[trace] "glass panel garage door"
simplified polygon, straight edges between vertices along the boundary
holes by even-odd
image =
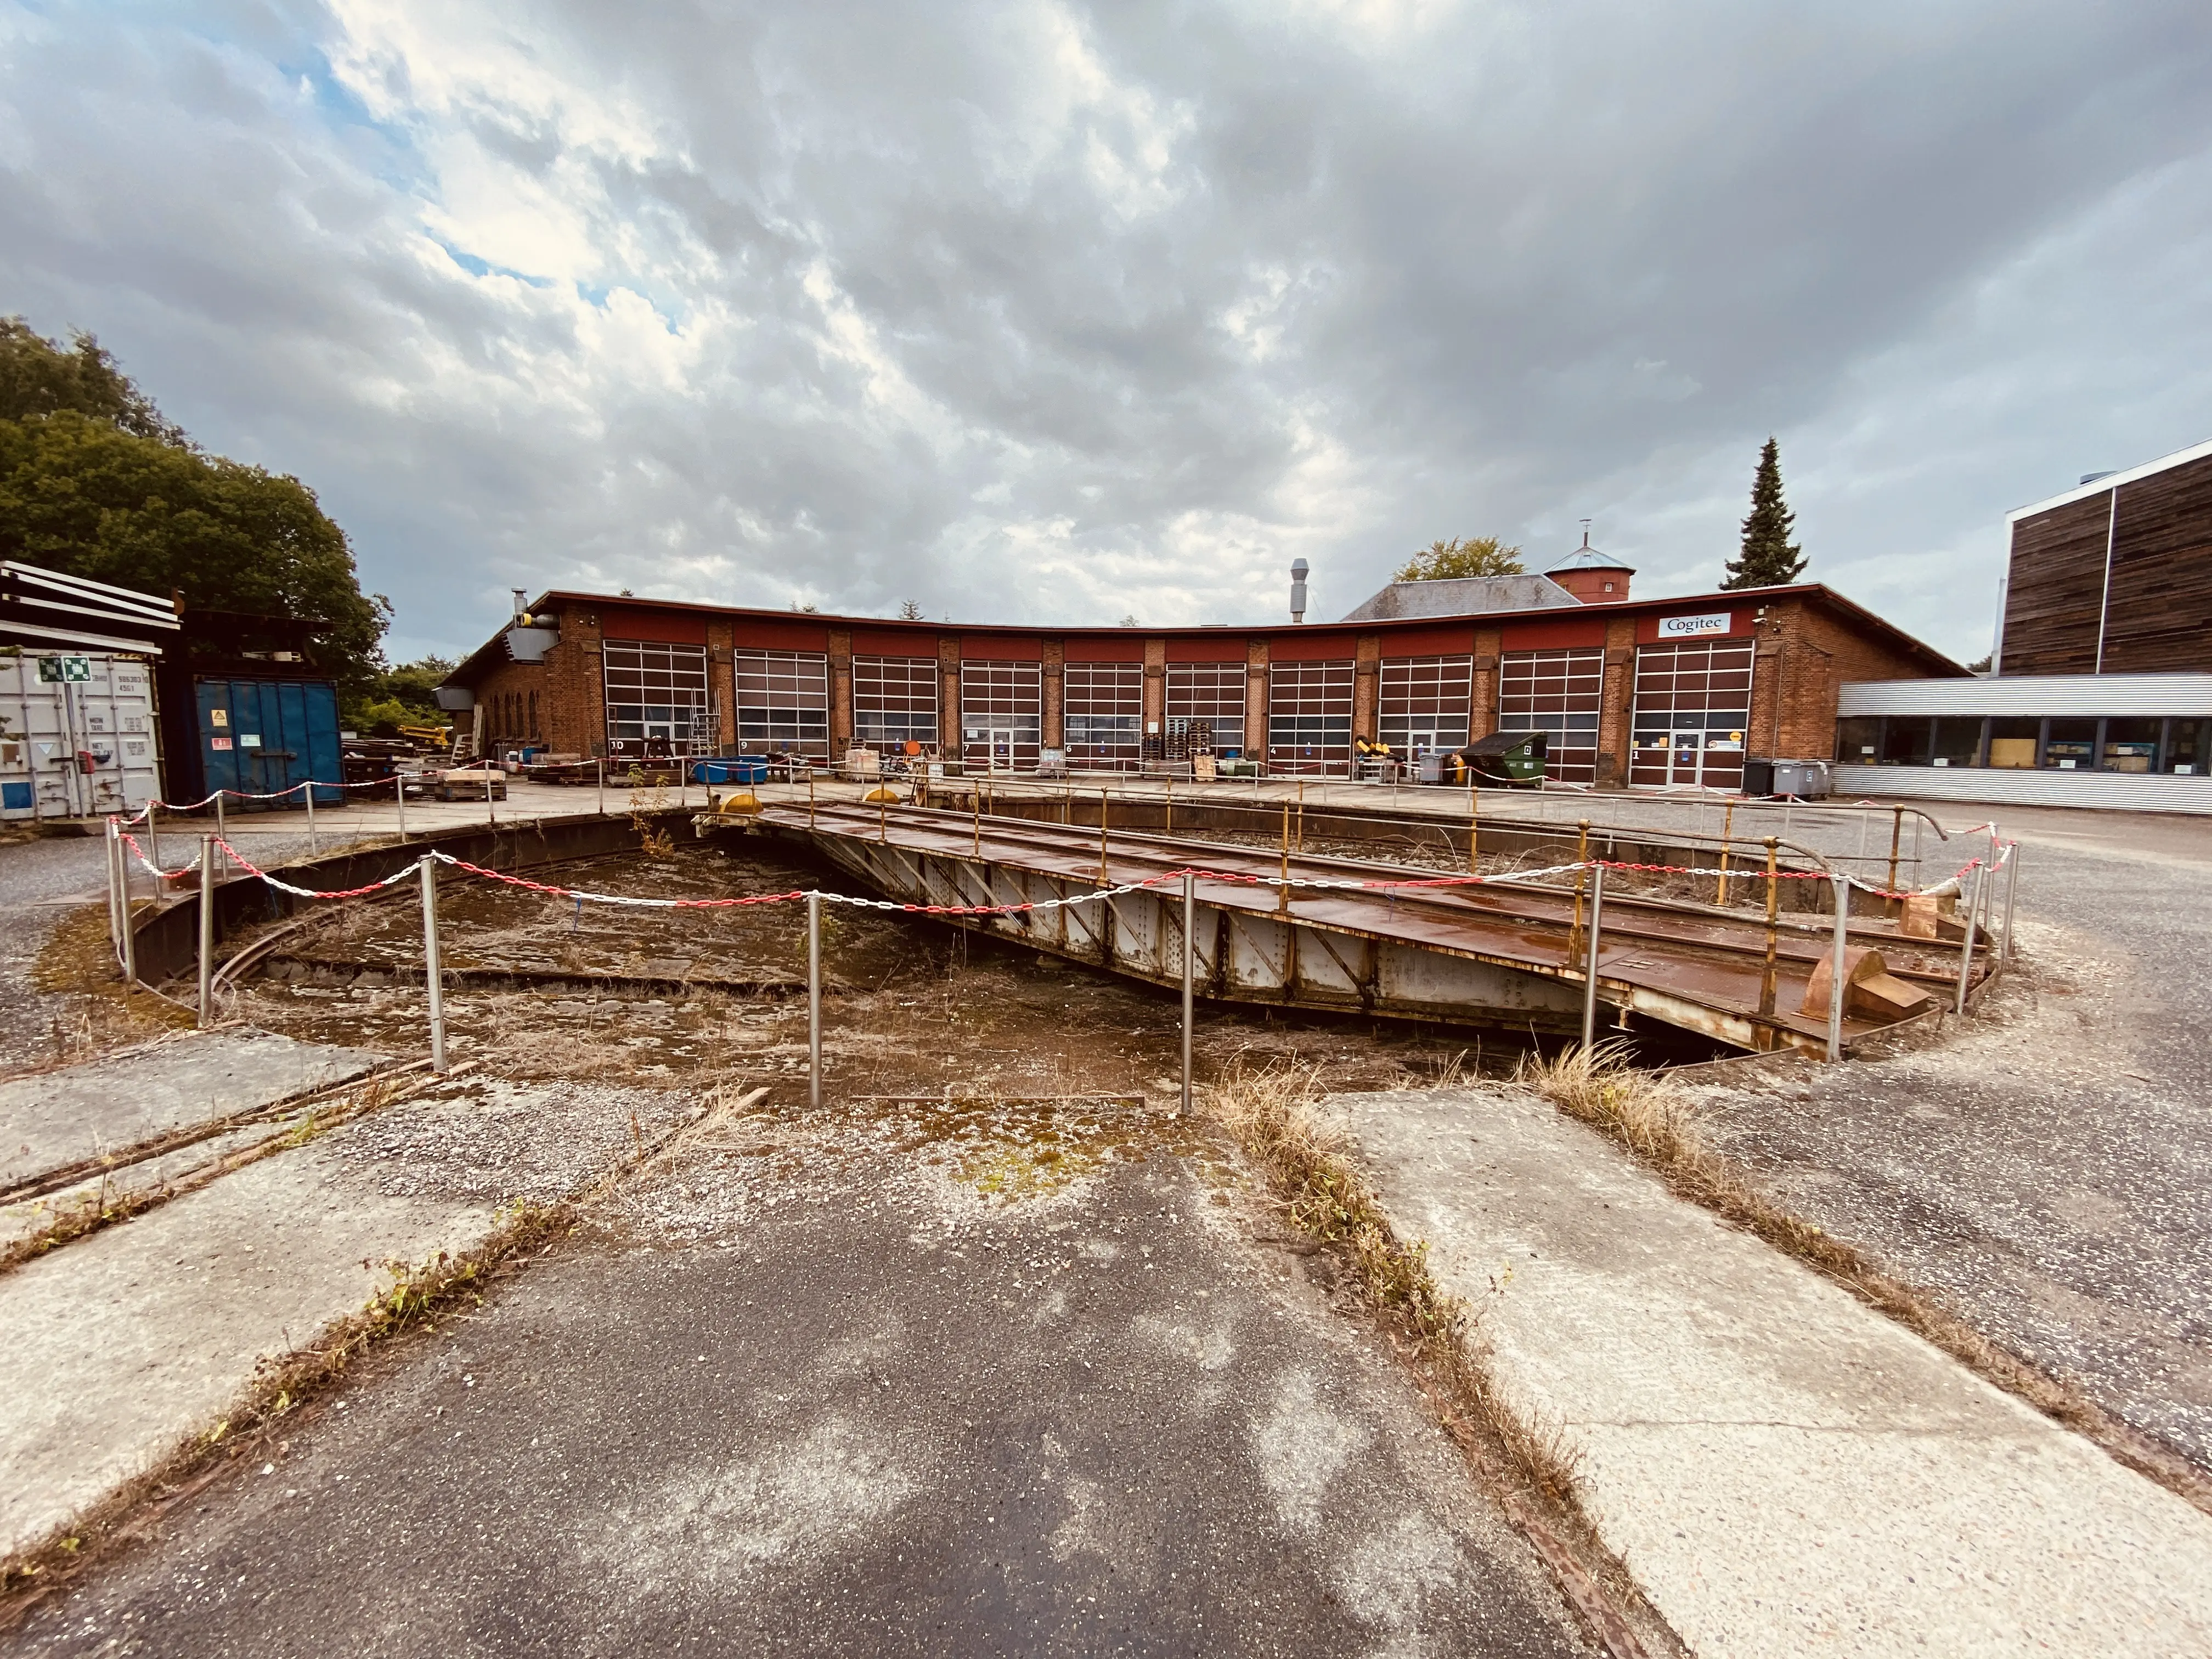
[[[1630,781],[1632,785],[1697,785],[1726,790],[1739,789],[1749,718],[1753,646],[1747,641],[1701,642],[1642,647],[1638,651]]]
[[[1242,750],[1244,744],[1244,717],[1247,670],[1243,663],[1168,664],[1165,672],[1165,714],[1168,719],[1206,720],[1211,722],[1215,753]]]
[[[1406,659],[1383,659],[1380,665],[1378,721],[1380,739],[1401,757],[1412,759],[1422,753],[1457,749],[1468,741],[1473,659],[1468,655]]]
[[[988,765],[992,771],[1034,770],[1037,763],[1042,720],[1041,665],[1036,662],[964,661],[960,672],[964,762],[972,766]]]
[[[740,649],[733,653],[738,740],[742,752],[794,753],[822,757],[829,752],[829,661],[823,653]]]
[[[1570,782],[1594,783],[1605,655],[1601,647],[1505,653],[1500,659],[1498,731],[1547,732],[1547,777]]]
[[[707,653],[703,646],[607,640],[602,647],[610,751],[620,755],[688,755],[709,751],[714,734],[708,714]]]
[[[1118,770],[1135,768],[1140,757],[1144,665],[1139,662],[1119,663],[1067,663],[1064,668],[1065,744],[1071,768],[1096,770]]]
[[[1270,676],[1268,765],[1272,770],[1314,774],[1344,770],[1350,757],[1354,665],[1349,659],[1337,661],[1296,662],[1274,665]]]
[[[856,656],[854,660],[854,743],[884,752],[898,750],[908,741],[933,746],[938,740],[938,663],[936,659],[898,659]]]

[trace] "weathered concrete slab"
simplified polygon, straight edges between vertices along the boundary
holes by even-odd
[[[268,1032],[247,1029],[187,1034],[88,1064],[0,1082],[0,1186],[14,1186],[53,1170],[167,1133],[264,1107],[291,1096],[362,1075],[384,1057],[365,1049],[307,1043]]]
[[[1802,1266],[1675,1198],[1609,1143],[1526,1092],[1503,1089],[1341,1096],[1331,1100],[1396,1224],[1430,1241],[1437,1276],[1481,1310],[1502,1388],[1535,1419],[1560,1423],[1583,1451],[1582,1490],[1602,1533],[1687,1644],[1708,1659],[1776,1655],[2127,1655],[2212,1652],[2212,1520],[2016,1401]]]
[[[578,1654],[1445,1656],[1559,1659],[1591,1652],[1531,1552],[1478,1492],[1396,1368],[1329,1307],[1296,1257],[1249,1243],[1248,1215],[1218,1201],[1200,1160],[1164,1146],[1163,1121],[1103,1116],[1089,1129],[994,1112],[945,1128],[923,1111],[784,1115],[687,1139],[683,1153],[610,1200],[606,1231],[575,1240],[388,1371],[350,1384],[345,1405],[295,1427],[266,1477],[254,1466],[213,1486],[149,1543],[0,1637],[0,1653],[204,1656],[375,1650],[387,1656]]]
[[[162,1457],[185,1436],[206,1429],[250,1384],[259,1360],[306,1346],[328,1322],[356,1312],[389,1278],[388,1266],[471,1249],[487,1236],[503,1202],[565,1193],[678,1120],[690,1107],[680,1097],[559,1085],[524,1091],[495,1081],[455,1080],[430,1097],[398,1103],[299,1147],[273,1154],[135,1218],[66,1245],[0,1278],[0,1554],[26,1546]]]

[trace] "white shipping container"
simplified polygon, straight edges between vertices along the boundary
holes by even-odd
[[[141,659],[105,653],[26,652],[0,654],[0,819],[16,821],[134,813],[159,794],[159,770],[151,664]],[[62,678],[41,678],[40,661],[48,662]]]

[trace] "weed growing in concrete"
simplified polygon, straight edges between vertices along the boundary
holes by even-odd
[[[1445,1291],[1428,1271],[1426,1242],[1405,1243],[1392,1228],[1372,1190],[1348,1160],[1344,1133],[1316,1111],[1316,1068],[1291,1065],[1254,1070],[1237,1066],[1204,1093],[1205,1106],[1231,1130],[1266,1175],[1286,1219],[1322,1244],[1340,1265],[1474,1472],[1553,1569],[1563,1592],[1608,1652],[1621,1659],[1649,1652],[1621,1609],[1634,1607],[1638,1625],[1663,1644],[1669,1640],[1662,1622],[1644,1605],[1632,1581],[1597,1538],[1577,1498],[1575,1472],[1579,1453],[1560,1425],[1530,1422],[1501,1397],[1490,1372],[1478,1316],[1462,1299]]]
[[[1711,1159],[1698,1133],[1689,1103],[1679,1089],[1661,1074],[1636,1069],[1630,1062],[1630,1045],[1616,1038],[1589,1048],[1571,1047],[1550,1058],[1523,1056],[1514,1079],[1531,1088],[1570,1115],[1605,1131],[1644,1160],[1663,1168],[1692,1168]]]

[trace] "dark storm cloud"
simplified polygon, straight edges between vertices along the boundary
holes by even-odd
[[[2208,380],[2201,240],[2212,178],[2202,8],[1340,7],[419,7],[0,8],[0,303],[46,327],[94,326],[204,442],[301,473],[355,534],[368,581],[400,601],[399,647],[472,643],[509,583],[602,585],[752,602],[1052,619],[1221,620],[1274,613],[1289,557],[1312,559],[1323,614],[1356,603],[1404,552],[1439,535],[1493,532],[1562,551],[1580,515],[1662,588],[1710,581],[1728,554],[1757,442],[1777,431],[1815,572],[1966,656],[1981,649],[2002,510],[2098,465],[2124,465],[2206,435]]]

